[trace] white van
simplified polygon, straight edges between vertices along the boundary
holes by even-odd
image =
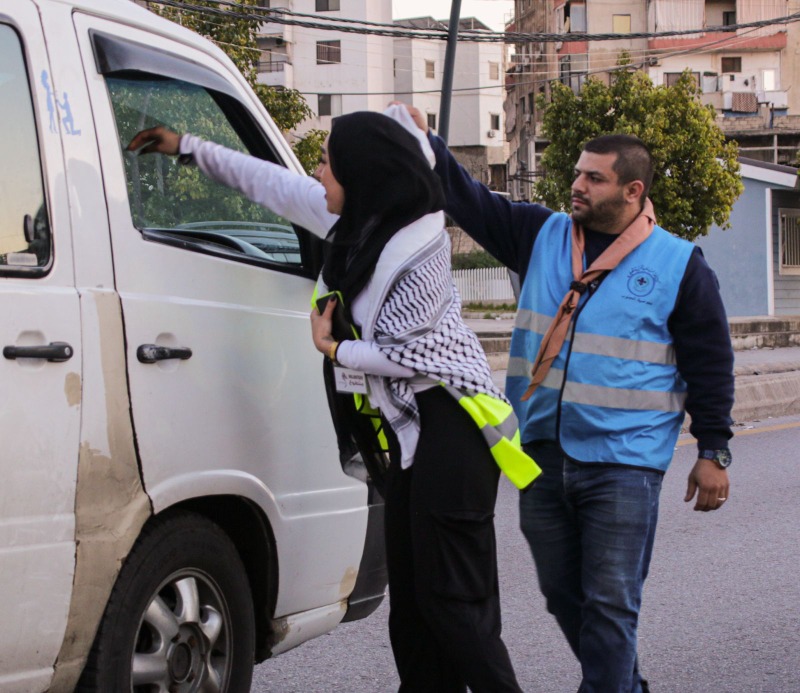
[[[310,338],[309,301],[319,267],[320,243],[312,235],[164,156],[137,157],[123,148],[136,131],[157,124],[194,133],[301,171],[277,128],[231,62],[213,44],[127,0],[1,0],[0,9],[0,341],[0,441],[0,691],[247,691],[253,664],[373,611],[385,592],[381,498],[358,464],[350,475],[343,471],[322,377],[321,359]]]

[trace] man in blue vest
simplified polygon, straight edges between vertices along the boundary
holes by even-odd
[[[642,591],[652,552],[662,477],[670,463],[685,411],[691,415],[691,432],[698,442],[698,459],[689,476],[685,502],[696,498],[694,510],[713,511],[728,499],[733,381],[733,355],[727,321],[716,278],[697,247],[658,228],[647,194],[653,177],[652,157],[640,139],[624,135],[603,136],[587,143],[575,167],[571,215],[558,213],[537,204],[511,202],[476,181],[457,163],[441,139],[429,133],[447,200],[446,212],[482,246],[519,275],[521,288],[508,368],[507,393],[518,415],[524,447],[544,470],[540,479],[520,499],[521,528],[531,547],[542,593],[582,667],[581,693],[628,693],[649,690],[638,669],[636,635]],[[408,110],[424,131],[428,124],[415,108]]]

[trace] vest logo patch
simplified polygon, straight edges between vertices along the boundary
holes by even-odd
[[[643,267],[636,267],[631,270],[628,275],[627,288],[632,295],[638,298],[644,298],[651,294],[659,280],[657,275],[653,270]]]

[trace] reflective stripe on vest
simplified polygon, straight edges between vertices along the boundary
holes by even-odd
[[[531,362],[571,279],[570,219],[567,215],[553,214],[538,233],[520,296],[518,313],[511,344],[506,392],[518,416],[524,442],[557,439],[566,455],[583,462],[610,462],[667,469],[682,419],[687,388],[677,369],[672,337],[667,325],[693,246],[656,227],[648,240],[632,252],[606,277],[592,297],[584,295],[571,333],[541,387],[527,403],[518,400],[529,384]]]
[[[453,396],[476,423],[488,445],[494,459],[501,470],[518,489],[525,489],[541,474],[541,470],[534,460],[524,452],[521,447],[518,422],[511,406],[504,401],[487,394],[461,390],[449,385],[443,384],[448,393]]]

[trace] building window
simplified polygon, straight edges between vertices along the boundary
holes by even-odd
[[[270,0],[257,0],[256,5],[256,6],[260,8],[269,9],[270,7]]]
[[[742,71],[742,61],[741,57],[723,57],[721,60],[721,73],[738,73]]]
[[[568,13],[569,30],[570,33],[585,33],[587,30],[587,23],[586,6],[583,4],[577,4],[573,3],[568,6],[569,14]]]
[[[631,15],[620,15],[612,15],[612,33],[619,34],[627,34],[631,33]]]
[[[500,130],[500,114],[490,114],[490,130]]]
[[[800,209],[779,209],[779,242],[780,264],[779,270],[781,274],[800,274]]]
[[[736,24],[736,10],[732,11],[722,11],[722,26],[732,26]]]
[[[683,73],[681,72],[676,72],[672,73],[664,73],[664,84],[669,87],[670,87],[676,84]],[[692,77],[696,85],[699,84],[700,76],[700,72],[693,72]]]
[[[427,116],[427,124],[429,128],[435,130],[436,128],[436,114],[434,113],[428,113]]]
[[[341,63],[341,40],[334,40],[332,41],[318,41],[316,45],[317,60],[317,64],[328,64]]]
[[[435,78],[435,61],[427,60],[425,62],[425,77],[431,79]]]
[[[499,63],[495,62],[489,62],[489,78],[492,80],[499,80],[500,76],[499,72]]]
[[[340,0],[316,0],[315,7],[317,12],[336,11],[340,9]]]
[[[571,66],[571,61],[569,55],[559,59],[559,79],[564,85],[569,85],[569,78]]]
[[[556,33],[585,33],[587,29],[586,7],[584,3],[567,2],[555,9],[556,17]]]
[[[335,117],[342,114],[342,100],[340,94],[318,94],[318,116],[330,116]]]

